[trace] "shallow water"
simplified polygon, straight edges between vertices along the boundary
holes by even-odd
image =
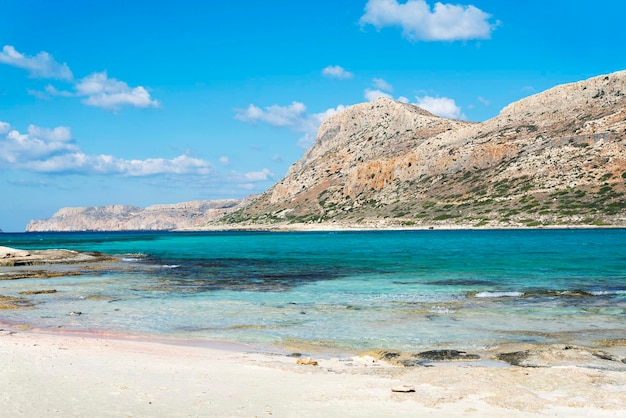
[[[298,233],[236,232],[170,233],[92,233],[0,234],[0,245],[24,249],[59,248],[104,252],[122,256],[120,263],[107,263],[80,276],[0,281],[0,295],[17,296],[24,290],[55,289],[56,293],[24,296],[36,305],[32,307],[0,311],[0,322],[74,331],[118,333],[152,337],[278,345],[290,349],[317,347],[340,351],[382,348],[409,350],[444,348],[475,350],[512,342],[559,343],[593,345],[596,341],[626,339],[626,229],[597,230],[317,232]]]

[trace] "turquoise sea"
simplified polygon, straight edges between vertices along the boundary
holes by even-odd
[[[42,329],[128,335],[135,337],[186,340],[198,343],[214,341],[245,343],[260,347],[305,348],[344,352],[375,348],[407,350],[442,349],[480,350],[512,342],[555,343],[594,345],[599,341],[626,339],[626,229],[568,230],[405,231],[349,232],[218,232],[48,233],[0,234],[0,245],[24,249],[64,248],[120,255],[121,262],[107,263],[78,276],[0,281],[0,295],[27,297],[34,306],[13,310],[0,310],[0,324],[11,325],[24,324]],[[20,291],[54,289],[57,293],[22,296]],[[80,266],[46,266],[63,270]]]

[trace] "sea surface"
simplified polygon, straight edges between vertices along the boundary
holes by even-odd
[[[0,295],[26,297],[33,306],[12,310],[0,310],[0,323],[55,330],[203,342],[222,341],[293,350],[314,349],[347,352],[378,348],[406,350],[441,349],[479,350],[510,343],[560,343],[589,345],[626,338],[626,229],[557,230],[393,231],[361,232],[186,232],[44,233],[0,234],[0,245],[23,249],[63,248],[84,251],[97,251],[120,256],[120,262],[102,263],[78,276],[0,281]],[[52,294],[20,295],[25,290],[57,290]],[[50,269],[73,269],[81,266],[46,266]]]

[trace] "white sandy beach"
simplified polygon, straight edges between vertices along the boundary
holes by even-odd
[[[426,416],[525,417],[553,416],[582,417],[619,417],[626,408],[626,373],[573,367],[536,368],[467,366],[459,365],[409,368],[395,367],[360,359],[319,359],[319,366],[298,365],[293,357],[247,352],[241,349],[173,345],[165,343],[70,335],[56,335],[6,330],[0,331],[0,400],[3,416],[182,417],[392,417]],[[404,385],[413,387],[416,392],[396,393],[391,390]]]

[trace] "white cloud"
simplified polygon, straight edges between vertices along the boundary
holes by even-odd
[[[0,121],[0,135],[3,135],[9,132],[11,128],[11,126],[9,123]]]
[[[28,129],[28,136],[33,137],[41,138],[46,141],[59,142],[66,142],[72,141],[72,137],[70,129],[67,127],[60,126],[53,129],[43,128],[34,125],[30,125]]]
[[[369,89],[369,88],[364,91],[364,95],[365,99],[369,101],[373,101],[377,99],[378,98],[383,97],[391,99],[393,99],[393,97],[389,94],[381,90],[375,89]]]
[[[243,173],[235,171],[231,171],[224,179],[221,183],[230,184],[236,184],[238,188],[246,190],[253,190],[258,187],[254,184],[275,180],[275,176],[269,169],[263,168],[262,170]]]
[[[211,172],[212,166],[209,162],[183,154],[172,159],[157,158],[142,160],[119,160],[121,169],[119,174],[134,176],[146,176],[166,174],[173,174],[182,175],[193,174],[206,175]]]
[[[274,178],[274,175],[269,169],[265,168],[263,170],[259,171],[254,171],[243,174],[244,179],[248,182],[255,182],[266,181]]]
[[[222,156],[219,158],[219,162],[224,165],[226,166],[230,166],[230,159],[226,156]]]
[[[0,122],[0,168],[24,169],[42,173],[51,173],[66,174],[70,173],[83,174],[111,174],[138,177],[170,174],[181,175],[206,175],[212,173],[213,167],[209,162],[186,155],[181,155],[172,159],[156,158],[141,160],[130,160],[119,158],[109,155],[88,155],[83,153],[72,137],[70,129],[62,126],[51,129],[30,125],[24,134],[10,127],[7,122]]]
[[[343,79],[348,79],[353,77],[353,73],[346,70],[340,66],[337,65],[333,66],[328,66],[321,71],[322,75],[326,77],[332,78]]]
[[[132,177],[141,177],[172,174],[179,175],[209,175],[213,168],[208,162],[185,155],[178,156],[172,159],[155,158],[143,160],[127,160],[108,155],[87,155],[82,152],[74,152],[51,157],[47,159],[24,162],[23,167],[37,172],[67,174],[71,173],[82,174],[117,175]]]
[[[70,129],[66,127],[58,127],[52,130],[48,129],[40,128],[34,125],[30,125],[26,134],[22,134],[18,131],[14,129],[10,129],[10,125],[3,122],[3,127],[0,132],[5,138],[0,137],[0,160],[12,165],[39,159],[47,159],[59,154],[75,152],[79,149],[74,143],[71,137]]]
[[[383,79],[379,78],[374,78],[373,81],[375,87],[380,90],[387,91],[389,92],[393,90],[393,87],[387,82]]]
[[[392,92],[393,88],[388,82],[381,78],[373,78],[372,81],[375,88],[366,88],[364,91],[364,98],[369,101],[373,101],[378,98],[383,97],[393,99],[392,95],[387,92]]]
[[[480,96],[476,99],[485,106],[489,106],[490,105],[490,101],[481,96]]]
[[[46,93],[53,96],[72,97],[76,95],[75,94],[69,91],[62,91],[49,84],[48,84],[45,89],[45,93]]]
[[[235,118],[241,121],[251,123],[264,122],[277,127],[288,127],[297,132],[303,132],[304,136],[299,139],[298,143],[300,147],[307,148],[312,144],[316,136],[318,128],[323,121],[330,116],[345,109],[345,107],[341,105],[336,108],[331,108],[321,113],[307,114],[306,107],[303,103],[293,101],[291,105],[285,106],[274,105],[266,107],[262,109],[252,104],[249,105],[247,109],[235,109]]]
[[[390,26],[402,26],[404,36],[411,40],[436,41],[447,41],[481,39],[489,39],[495,26],[489,23],[490,15],[472,5],[462,5],[435,3],[433,10],[426,0],[409,0],[405,3],[400,3],[396,0],[369,0],[365,7],[365,13],[360,20],[361,25],[371,24],[378,29]]]
[[[273,105],[262,109],[252,104],[250,104],[246,110],[236,109],[236,113],[235,118],[245,122],[255,122],[260,121],[265,122],[273,126],[293,126],[298,124],[302,119],[306,111],[305,105],[299,102],[294,101],[291,105],[283,106]]]
[[[120,106],[127,105],[141,108],[156,107],[160,105],[158,101],[152,99],[148,91],[142,86],[132,88],[126,83],[113,78],[108,78],[106,71],[98,73],[94,73],[82,79],[75,87],[77,96],[87,96],[81,101],[87,105],[115,111],[119,110]]]
[[[12,45],[5,45],[0,52],[0,63],[2,63],[27,70],[31,77],[40,78],[51,78],[72,81],[74,76],[66,63],[60,64],[47,52],[40,52],[34,56],[27,56],[19,52]]]
[[[444,97],[438,97],[438,98],[427,96],[416,97],[417,101],[416,105],[424,109],[437,116],[453,119],[466,119],[466,116],[462,112],[460,107],[456,105],[455,101],[452,99]]]
[[[75,97],[84,97],[82,102],[87,105],[101,108],[116,111],[122,106],[127,105],[142,108],[161,106],[157,100],[152,99],[147,89],[142,86],[132,88],[126,83],[113,78],[108,78],[106,71],[98,73],[94,73],[82,79],[74,85],[75,92],[59,90],[51,85],[46,86],[45,91],[28,90],[29,94],[41,99],[48,99],[52,96]],[[0,52],[0,62],[27,70],[31,77],[42,78],[51,78],[69,81],[74,81],[74,77],[66,63],[60,64],[47,52],[41,52],[34,56],[27,56],[19,52],[12,45],[5,45]]]

